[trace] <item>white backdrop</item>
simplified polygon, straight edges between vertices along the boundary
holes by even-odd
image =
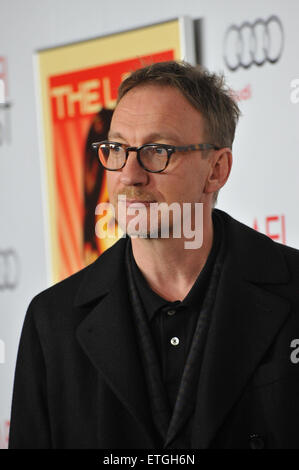
[[[276,240],[299,248],[299,231],[297,217],[299,162],[299,94],[292,85],[298,86],[299,72],[298,48],[299,36],[298,26],[299,3],[292,0],[254,0],[247,3],[234,0],[221,1],[169,0],[153,0],[149,2],[113,0],[107,1],[97,0],[0,0],[0,176],[0,405],[0,447],[6,447],[15,361],[21,328],[29,301],[36,293],[49,286],[43,213],[43,185],[40,170],[40,157],[38,133],[39,125],[35,92],[33,57],[36,50],[124,30],[185,15],[201,20],[202,61],[211,70],[224,72],[231,87],[239,93],[242,114],[233,151],[234,163],[230,180],[220,193],[218,206],[240,220],[270,235]],[[259,61],[264,52],[273,57],[280,47],[280,33],[277,27],[272,25],[266,38],[264,24],[273,14],[279,18],[283,29],[283,49],[279,61],[274,64],[268,62],[259,67],[255,65],[232,72],[225,66],[224,53],[233,63],[241,45],[235,33],[225,42],[227,29],[234,24],[233,31],[245,22],[250,23],[242,31],[244,60],[250,60],[253,49],[252,26],[259,19],[254,56]],[[4,97],[12,106],[3,107]],[[6,71],[3,65],[2,57],[6,58]]]
[[[299,181],[299,104],[293,102],[291,94],[296,90],[290,86],[292,81],[299,78],[298,41],[299,37],[298,24],[299,2],[273,2],[270,9],[268,3],[262,1],[258,7],[252,3],[244,9],[243,5],[230,11],[222,11],[218,18],[208,17],[205,22],[205,62],[210,69],[224,72],[231,87],[241,93],[242,99],[239,103],[243,115],[240,120],[234,147],[234,164],[230,179],[219,199],[219,207],[229,211],[237,218],[252,226],[257,225],[259,230],[270,235],[277,241],[299,248],[299,230],[297,205],[299,201],[298,185]],[[231,25],[238,27],[245,22],[249,23],[241,31],[244,47],[243,60],[246,65],[251,62],[250,50],[255,50],[254,58],[261,63],[266,55],[271,59],[276,59],[282,46],[281,56],[277,63],[266,62],[263,66],[252,65],[248,69],[241,67],[232,72],[226,67],[223,57],[225,53],[232,64],[238,64],[237,55],[239,43],[235,28],[229,40],[225,41],[227,31]],[[266,21],[274,14],[279,20],[270,21],[268,29],[268,37],[264,39]],[[252,35],[256,32],[256,48]],[[254,29],[252,26],[257,20],[261,20]],[[279,28],[277,21],[281,22],[282,32]]]

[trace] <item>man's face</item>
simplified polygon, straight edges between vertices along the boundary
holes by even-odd
[[[109,135],[109,140],[136,147],[150,143],[161,143],[179,146],[206,142],[204,136],[204,121],[202,116],[176,88],[168,86],[147,85],[137,87],[129,91],[120,101],[113,115]],[[202,158],[202,152],[197,151],[181,153],[174,153],[171,157],[169,164],[162,173],[151,173],[144,170],[138,163],[136,152],[130,152],[125,167],[118,171],[107,171],[107,183],[110,200],[117,209],[118,196],[123,195],[132,202],[131,209],[134,205],[133,201],[165,203],[169,205],[175,202],[181,204],[186,202],[193,203],[210,201],[212,195],[205,192],[205,183],[210,170],[210,158]],[[149,207],[145,216],[149,218]],[[131,219],[127,216],[127,222]]]

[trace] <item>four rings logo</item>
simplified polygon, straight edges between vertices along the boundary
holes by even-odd
[[[228,70],[235,71],[239,68],[248,69],[253,65],[262,66],[267,62],[273,64],[279,61],[284,47],[284,35],[282,23],[278,17],[273,15],[266,20],[258,19],[254,23],[244,22],[240,25],[231,25],[226,32],[224,40],[224,52],[223,57]]]
[[[19,258],[15,250],[11,249],[5,250],[0,250],[0,291],[7,289],[14,289],[17,287],[19,280]]]

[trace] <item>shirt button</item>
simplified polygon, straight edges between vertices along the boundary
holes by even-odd
[[[179,343],[179,338],[175,337],[171,338],[170,342],[173,346],[177,346]]]
[[[264,449],[265,445],[264,440],[261,435],[255,434],[251,434],[249,438],[250,444],[250,448],[253,449]]]
[[[175,314],[176,312],[176,310],[168,310],[167,313],[170,317],[171,316]]]

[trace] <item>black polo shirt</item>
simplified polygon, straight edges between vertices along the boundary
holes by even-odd
[[[148,319],[151,331],[157,351],[162,373],[162,377],[169,399],[172,410],[174,407],[177,394],[189,350],[206,291],[209,284],[211,274],[216,257],[219,250],[221,239],[221,224],[217,217],[213,217],[214,234],[212,247],[204,266],[186,297],[181,301],[170,302],[161,297],[151,289],[141,272],[136,263],[131,248],[131,258],[134,280]]]

